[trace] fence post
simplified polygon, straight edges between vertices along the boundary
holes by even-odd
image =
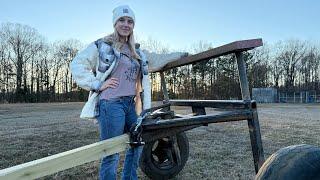
[[[169,101],[169,97],[168,92],[165,81],[165,79],[163,71],[160,72],[161,85],[164,97],[164,101],[168,102]]]
[[[253,113],[253,118],[247,120],[248,122],[249,131],[250,137],[253,156],[254,161],[255,171],[257,173],[261,167],[264,162],[264,156],[262,142],[261,138],[260,127],[256,107],[252,109]],[[242,52],[236,52],[237,63],[238,67],[239,76],[241,91],[243,101],[244,100],[249,101],[251,100],[250,95],[249,86],[247,78],[245,62],[244,61]]]

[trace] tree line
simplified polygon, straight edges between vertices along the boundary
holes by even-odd
[[[74,83],[69,68],[69,64],[75,56],[79,50],[86,46],[80,41],[75,39],[63,40],[52,43],[48,42],[45,37],[32,27],[25,25],[10,23],[2,23],[0,29],[0,102],[44,102],[67,101],[84,101],[87,97],[88,93],[80,88]],[[282,91],[290,92],[299,91],[315,91],[319,94],[319,85],[320,51],[318,46],[307,41],[295,40],[285,40],[271,45],[266,45],[244,53],[244,57],[247,67],[247,71],[250,88],[255,87],[274,87]],[[165,72],[168,90],[171,98],[205,99],[240,99],[241,97],[235,55],[228,55],[198,63],[169,70]],[[160,54],[166,54],[170,51],[167,47],[155,40],[149,39],[144,41],[140,41],[142,49],[145,49],[147,54],[152,51]],[[162,95],[159,74],[154,73],[150,75],[152,83],[152,94],[154,100],[162,100]],[[203,41],[199,41],[191,46],[188,50],[189,54],[193,54],[213,48],[212,44]]]
[[[320,85],[319,81],[320,69],[320,50],[317,45],[307,41],[303,41],[295,39],[280,41],[272,45],[265,44],[264,46],[244,53],[244,59],[246,64],[250,90],[253,88],[259,88],[272,87],[278,89],[279,92],[284,92],[291,93],[303,91],[310,91],[320,95]],[[241,99],[241,94],[239,80],[235,55],[227,55],[194,64],[177,68],[166,72],[166,77],[168,84],[169,94],[171,98],[188,99]],[[193,45],[189,50],[193,54],[208,50],[213,48],[212,44],[201,41]],[[157,90],[161,92],[161,86],[158,80],[153,82]],[[154,98],[161,98],[161,93],[157,94],[153,92]],[[159,77],[153,77],[153,79],[159,79]]]
[[[78,98],[73,93],[73,83],[71,74],[68,65],[82,46],[82,43],[78,40],[72,39],[50,43],[35,29],[26,25],[7,23],[2,23],[0,30],[0,85],[1,95],[0,100],[3,102],[41,102],[64,101],[75,100]]]

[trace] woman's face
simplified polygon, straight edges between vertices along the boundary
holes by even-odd
[[[118,19],[115,25],[115,28],[117,32],[118,32],[120,36],[127,37],[132,33],[134,26],[134,20],[133,22],[132,18],[128,17],[122,17]]]

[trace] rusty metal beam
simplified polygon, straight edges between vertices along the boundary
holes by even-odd
[[[209,50],[193,55],[177,59],[174,61],[169,63],[162,68],[161,71],[163,71],[177,67],[190,64],[197,62],[214,58],[224,55],[230,54],[236,52],[240,52],[252,49],[263,45],[262,39],[251,39],[249,40],[245,40],[237,41],[218,47]],[[159,72],[157,71],[152,71],[155,72]]]

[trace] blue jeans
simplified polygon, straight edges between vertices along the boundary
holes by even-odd
[[[97,118],[99,122],[100,132],[100,140],[105,140],[117,136],[121,135],[125,132],[129,131],[130,127],[136,122],[137,116],[135,111],[135,107],[134,96],[121,97],[121,98],[106,100],[99,100],[99,115]],[[138,179],[137,173],[137,169],[139,165],[139,160],[142,149],[142,146],[137,148],[131,148],[127,150],[122,175],[122,179],[129,180],[134,180]],[[99,175],[101,180],[115,180],[117,176],[117,169],[119,161],[119,154],[117,153],[103,158],[101,164]]]

